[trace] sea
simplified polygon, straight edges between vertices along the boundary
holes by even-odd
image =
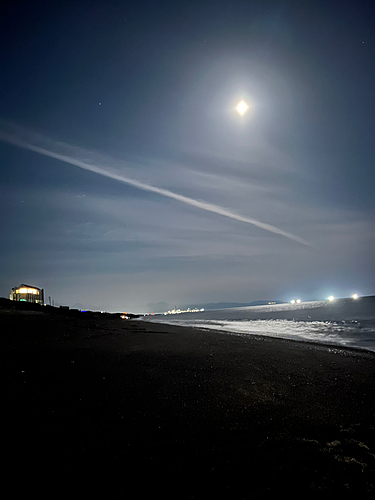
[[[312,301],[293,304],[288,303],[220,309],[186,313],[148,316],[147,320],[176,325],[213,330],[232,335],[249,336],[262,336],[309,342],[339,347],[361,349],[375,352],[375,296],[336,299],[332,301]]]

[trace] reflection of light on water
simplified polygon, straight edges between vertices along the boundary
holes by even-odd
[[[289,303],[203,311],[195,314],[182,314],[174,316],[165,316],[152,319],[159,322],[192,327],[214,330],[224,333],[239,335],[246,337],[250,335],[266,336],[340,346],[354,347],[375,351],[375,297],[363,298],[359,296],[359,300],[347,299],[336,299],[332,302],[324,301],[303,302],[291,304]]]
[[[189,326],[197,328],[214,330],[243,336],[252,335],[258,335],[292,340],[307,341],[317,343],[360,348],[375,351],[375,325],[372,321],[368,326],[364,326],[357,321],[344,321],[340,322],[320,321],[296,321],[281,319],[273,320],[250,320],[234,321],[222,320],[218,321],[210,320],[172,321],[165,321],[171,324]]]

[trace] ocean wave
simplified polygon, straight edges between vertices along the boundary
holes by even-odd
[[[216,330],[225,333],[245,336],[256,335],[310,342],[375,351],[375,324],[374,303],[373,296],[355,304],[343,298],[334,305],[323,301],[318,301],[296,305],[285,304],[268,306],[259,306],[217,310],[194,314],[182,314],[178,317],[164,316],[155,317],[153,320],[177,325]]]
[[[355,320],[353,323],[336,323],[316,321],[309,322],[301,321],[282,320],[276,319],[277,320],[223,321],[211,321],[207,320],[203,321],[196,320],[192,322],[183,322],[187,326],[198,328],[212,329],[230,333],[245,335],[260,335],[287,339],[305,341],[364,349],[375,351],[375,324],[369,324],[365,326]],[[182,322],[178,322],[181,326]]]

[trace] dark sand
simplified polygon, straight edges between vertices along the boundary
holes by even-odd
[[[375,487],[375,354],[261,337],[248,338],[132,320],[127,321],[109,317],[74,317],[21,312],[0,315],[1,329],[1,377],[3,384],[3,413],[7,419],[3,429],[5,480],[12,488],[11,498],[34,495],[40,498],[212,498],[258,498],[265,494],[358,493],[362,497],[373,494]]]

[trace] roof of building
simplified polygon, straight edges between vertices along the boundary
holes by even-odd
[[[31,288],[39,290],[43,290],[38,287],[32,285],[28,285],[24,283],[22,283],[18,286],[11,289],[14,290],[21,288]]]

